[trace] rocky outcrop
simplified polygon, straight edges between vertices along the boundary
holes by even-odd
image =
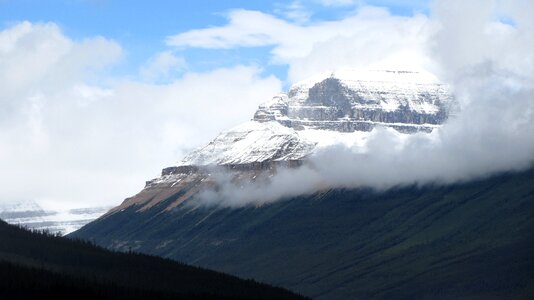
[[[455,103],[447,87],[439,82],[429,74],[416,72],[390,71],[379,71],[355,72],[347,71],[339,74],[335,73],[317,82],[313,81],[305,81],[294,85],[287,94],[277,95],[270,101],[260,107],[253,118],[259,122],[276,121],[285,126],[299,130],[307,128],[345,132],[362,131],[369,131],[378,126],[390,127],[405,133],[411,133],[421,131],[429,132],[444,122],[450,113],[456,111]]]
[[[186,166],[247,165],[260,162],[273,161],[301,160],[308,156],[321,141],[319,137],[331,135],[335,132],[368,132],[378,126],[389,127],[403,133],[412,133],[422,131],[429,132],[440,126],[457,107],[447,86],[440,83],[431,74],[420,72],[392,71],[359,71],[345,70],[298,83],[292,86],[288,93],[279,94],[260,106],[254,115],[253,120],[222,133],[207,145],[193,152],[178,164],[177,170],[190,171]],[[321,130],[320,134],[310,135],[306,132]]]
[[[164,168],[161,176],[171,176],[177,174],[208,173],[215,171],[242,171],[265,170],[270,170],[275,169],[279,167],[289,167],[291,168],[301,166],[304,162],[304,160],[294,159],[296,160],[269,160],[239,164],[228,164],[216,166],[208,166],[206,167],[190,165],[176,166]],[[152,182],[148,180],[147,185]]]

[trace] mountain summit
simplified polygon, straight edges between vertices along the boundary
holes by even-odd
[[[368,132],[378,126],[393,128],[402,133],[429,132],[444,122],[455,108],[455,103],[447,86],[441,83],[431,74],[424,72],[375,70],[369,71],[343,70],[336,72],[323,74],[293,85],[288,92],[277,95],[259,107],[251,121],[224,132],[206,146],[193,152],[177,165],[182,166],[231,165],[258,163],[269,161],[284,161],[299,160],[309,155],[316,146],[320,146],[326,142],[343,138],[341,133]]]
[[[273,173],[277,167],[294,167],[302,165],[315,150],[333,143],[344,141],[352,143],[362,143],[373,128],[380,126],[394,129],[402,135],[418,132],[429,132],[441,125],[457,107],[447,85],[441,84],[433,74],[425,72],[378,70],[359,71],[353,70],[343,70],[335,72],[322,74],[310,79],[294,84],[287,93],[279,94],[260,106],[251,120],[222,133],[207,145],[192,152],[174,166],[163,169],[161,177],[146,182],[146,186],[139,194],[127,199],[118,207],[110,211],[108,215],[128,207],[133,206],[142,211],[161,204],[171,210],[206,188],[215,186],[213,175],[221,170],[230,171],[234,180],[252,181],[262,173]]]

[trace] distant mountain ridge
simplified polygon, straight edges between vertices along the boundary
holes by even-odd
[[[112,208],[108,206],[100,207],[80,208],[63,211],[51,211],[45,210],[35,202],[29,201],[7,202],[0,203],[0,219],[12,224],[19,225],[31,229],[48,231],[52,233],[67,234],[80,228],[84,225],[98,218]]]

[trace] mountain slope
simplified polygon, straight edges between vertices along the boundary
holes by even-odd
[[[351,190],[330,190],[257,207],[230,208],[215,208],[197,207],[182,204],[169,211],[166,206],[182,194],[169,194],[165,199],[142,211],[132,206],[103,217],[76,232],[71,236],[95,240],[98,244],[115,249],[127,249],[131,247],[139,251],[176,259],[198,265],[283,286],[319,299],[345,299],[349,298],[374,299],[528,299],[534,295],[534,169],[518,174],[506,174],[474,182],[454,185],[404,188],[381,193],[363,189]]]
[[[90,244],[46,234],[33,233],[0,221],[0,295],[0,299],[174,299],[211,299],[215,298],[228,299],[272,299],[276,298],[287,299],[300,299],[300,297],[282,289],[240,279],[212,271],[201,269],[164,259],[140,254],[131,254],[111,252]]]

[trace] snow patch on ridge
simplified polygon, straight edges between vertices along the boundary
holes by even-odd
[[[249,121],[222,133],[206,146],[193,152],[185,158],[177,165],[194,165],[198,166],[211,165],[244,164],[269,160],[296,160],[301,159],[308,155],[315,145],[300,138],[294,129],[286,127],[277,122],[263,122]]]

